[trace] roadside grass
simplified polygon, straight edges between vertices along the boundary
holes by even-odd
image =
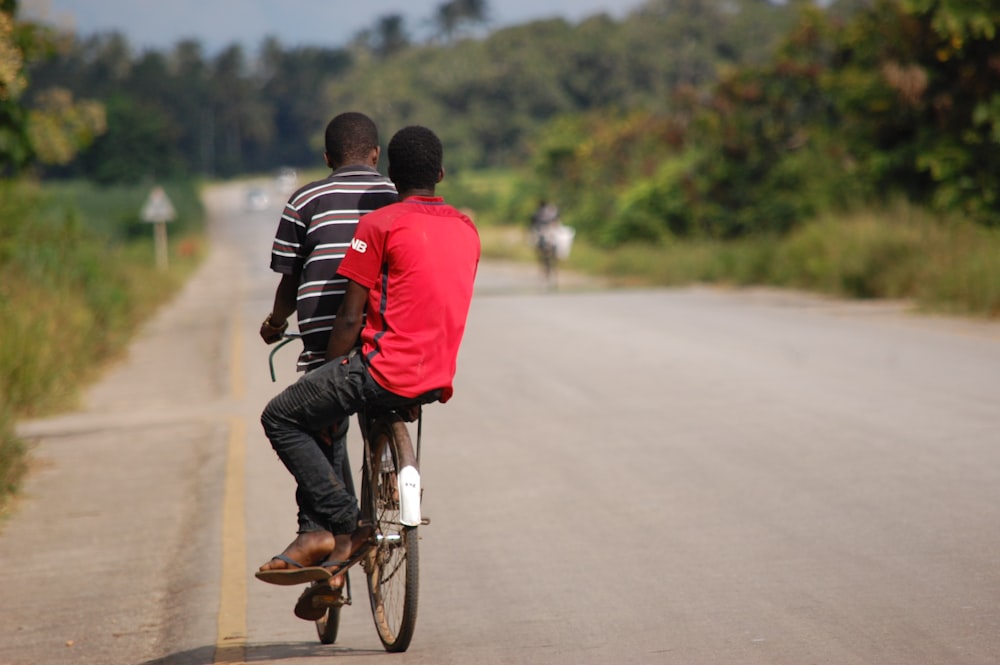
[[[4,321],[0,349],[0,515],[6,499],[17,490],[25,469],[26,444],[15,437],[15,420],[49,414],[75,406],[80,391],[108,361],[120,354],[140,323],[183,285],[204,254],[203,214],[194,183],[176,185],[171,196],[178,213],[177,222],[171,222],[170,262],[167,270],[156,269],[151,226],[137,219],[149,187],[107,190],[77,183],[43,188],[24,182],[0,182],[0,321]]]
[[[27,448],[26,443],[12,435],[13,427],[12,417],[9,412],[0,409],[0,527],[6,516],[10,498],[17,493],[22,479],[27,469]]]
[[[737,286],[759,285],[798,289],[848,298],[909,300],[922,311],[988,318],[1000,317],[1000,231],[964,222],[935,218],[907,204],[896,204],[883,210],[868,210],[840,217],[827,216],[808,223],[787,237],[750,237],[736,241],[672,240],[657,244],[630,244],[611,249],[601,248],[577,236],[565,268],[604,277],[614,284],[676,286],[697,283],[710,283]],[[524,225],[485,225],[480,227],[484,257],[520,261],[535,261]]]
[[[776,285],[807,289],[850,298],[883,298],[908,300],[923,311],[987,318],[1000,317],[1000,231],[961,221],[939,219],[906,204],[897,204],[885,210],[861,212],[846,218],[823,218],[807,226],[778,245],[769,281]]]

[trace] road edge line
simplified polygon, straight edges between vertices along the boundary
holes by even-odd
[[[245,478],[245,454],[246,426],[243,419],[235,417],[231,419],[227,456],[223,511],[222,540],[222,563],[221,586],[214,663],[245,663],[247,610],[246,557],[246,533],[244,516]]]

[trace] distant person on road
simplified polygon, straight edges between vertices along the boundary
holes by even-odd
[[[270,268],[282,276],[275,293],[272,309],[261,325],[260,336],[268,344],[278,341],[288,326],[288,319],[294,312],[304,345],[297,362],[298,370],[308,372],[322,366],[337,312],[343,300],[347,280],[336,274],[361,216],[399,200],[392,181],[375,170],[381,152],[376,124],[363,113],[348,112],[335,116],[326,126],[324,161],[333,171],[325,178],[308,184],[291,194],[281,216],[272,248]],[[353,496],[354,490],[346,443],[348,420],[346,416],[315,433],[311,444],[325,459]],[[325,530],[327,524],[306,492],[297,493],[299,532]]]
[[[465,330],[480,254],[479,235],[472,221],[435,194],[436,185],[444,178],[442,146],[437,136],[427,128],[412,125],[397,132],[388,145],[389,173],[399,192],[400,201],[362,217],[338,273],[346,282],[346,292],[330,333],[325,364],[301,377],[268,403],[261,417],[262,426],[276,453],[298,482],[297,495],[306,497],[315,511],[317,528],[303,531],[278,555],[260,567],[256,577],[279,585],[305,567],[323,566],[332,574],[328,582],[336,591],[344,585],[342,567],[363,545],[370,534],[370,526],[360,527],[357,499],[336,478],[328,458],[321,453],[312,433],[347,417],[366,405],[402,406],[448,400],[452,396],[459,346]],[[363,342],[360,351],[354,349],[359,334]]]
[[[542,199],[531,218],[531,233],[547,287],[554,287],[557,258],[557,235],[561,224],[559,208],[554,204]]]
[[[560,222],[560,212],[558,206],[544,199],[541,199],[531,218],[531,229],[537,238],[542,239],[550,232],[550,230]]]

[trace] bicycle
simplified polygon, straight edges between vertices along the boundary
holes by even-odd
[[[543,226],[537,226],[533,228],[531,237],[541,266],[545,287],[553,291],[556,287],[558,262],[568,258],[575,234],[574,229],[556,221]]]
[[[404,652],[410,644],[416,624],[419,584],[418,526],[430,524],[429,518],[422,516],[420,508],[421,494],[419,464],[422,429],[422,407],[419,401],[396,407],[366,407],[357,413],[364,451],[361,475],[361,524],[372,526],[372,533],[361,555],[352,560],[344,570],[345,583],[341,592],[320,619],[315,621],[318,636],[323,645],[336,642],[342,606],[352,604],[348,571],[359,562],[365,573],[371,609],[377,632],[386,652]],[[300,336],[296,333],[285,333],[284,338],[270,353],[269,360],[272,381],[276,381],[273,359],[279,349]],[[416,422],[416,446],[410,436],[408,424]]]

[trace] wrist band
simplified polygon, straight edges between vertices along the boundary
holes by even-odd
[[[271,320],[271,316],[270,312],[265,319],[262,325],[273,330],[283,331],[287,328],[288,324],[287,320],[280,326],[274,326]]]

